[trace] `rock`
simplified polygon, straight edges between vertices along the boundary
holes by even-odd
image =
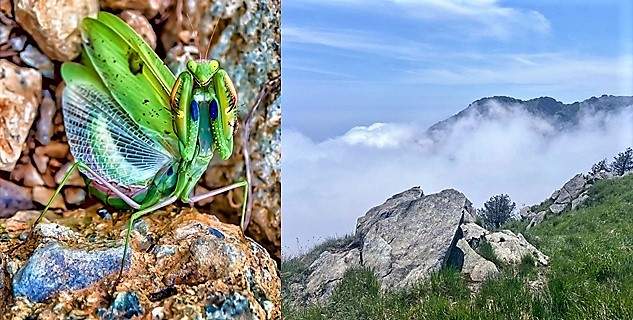
[[[400,288],[417,282],[429,276],[432,272],[440,270],[448,259],[452,245],[458,240],[456,238],[465,208],[470,207],[471,203],[463,194],[455,190],[445,190],[439,193],[421,197],[421,190],[412,189],[406,192],[388,200],[381,206],[371,209],[365,217],[360,219],[357,223],[356,235],[363,239],[362,254],[363,265],[373,270],[381,281],[382,288]]]
[[[41,174],[45,173],[48,167],[48,163],[50,159],[48,156],[35,154],[33,157],[33,162],[34,162],[37,169]]]
[[[461,257],[463,257],[463,262],[461,268],[461,273],[465,274],[471,281],[478,282],[482,282],[489,278],[498,274],[499,270],[493,262],[489,261],[482,257],[473,250],[465,239],[459,239],[456,245],[456,249],[459,250]]]
[[[68,178],[65,185],[70,186],[85,187],[85,181],[81,176],[78,170],[74,170]],[[55,175],[55,183],[59,185],[63,179],[64,176],[68,171],[73,164],[74,163],[68,162],[59,169]]]
[[[85,200],[86,196],[87,195],[85,190],[81,188],[67,188],[65,189],[64,190],[64,197],[67,203],[76,205],[81,203]]]
[[[55,101],[51,97],[49,91],[45,91],[43,99],[39,109],[39,118],[37,123],[36,138],[43,146],[49,144],[54,133],[53,118],[56,112],[56,108]]]
[[[314,261],[310,267],[310,273],[306,280],[305,290],[301,293],[303,297],[302,299],[311,302],[324,302],[332,293],[337,284],[341,281],[345,272],[351,267],[360,266],[360,250],[356,248],[346,252],[333,253],[329,251],[325,251],[320,255],[318,259]]]
[[[158,313],[167,319],[197,318],[236,319],[279,319],[281,315],[280,281],[275,262],[263,248],[243,235],[239,226],[224,224],[211,215],[199,213],[194,209],[159,211],[140,219],[131,238],[128,264],[121,280],[115,289],[113,300],[106,298],[117,272],[122,252],[123,239],[117,235],[127,227],[127,216],[113,220],[99,218],[95,209],[68,211],[58,223],[70,223],[73,229],[54,223],[41,224],[31,241],[17,252],[13,259],[31,256],[13,279],[16,309],[25,310],[26,314],[36,313],[52,318],[73,318],[69,315],[104,319],[145,318]],[[139,236],[143,236],[154,249],[140,250]],[[15,243],[0,243],[0,254]],[[49,269],[48,274],[42,272],[45,266]],[[172,248],[166,250],[156,248]]]
[[[524,220],[528,219],[532,216],[534,215],[534,214],[529,206],[524,206],[526,207],[522,207],[519,211],[519,215],[522,220]]]
[[[18,211],[11,217],[5,221],[4,226],[8,232],[13,232],[20,231],[28,229],[38,217],[40,213],[39,211],[31,210],[24,210],[22,211]]]
[[[141,14],[141,12],[133,10],[124,10],[119,16],[138,33],[149,44],[152,49],[156,49],[156,35],[151,25],[145,16]]]
[[[107,8],[117,10],[137,10],[143,12],[147,18],[152,18],[158,13],[164,11],[168,7],[175,1],[171,0],[100,0],[102,8]]]
[[[43,205],[46,206],[49,200],[54,196],[55,190],[40,186],[37,186],[32,189],[32,197],[34,201]],[[50,209],[66,209],[65,203],[63,198],[61,194],[58,194],[54,199],[51,204]]]
[[[60,142],[53,142],[44,146],[40,146],[35,149],[35,155],[42,155],[58,159],[65,159],[68,154],[69,150],[68,144]]]
[[[563,185],[563,186],[558,192],[557,196],[554,201],[555,204],[571,204],[572,200],[576,198],[585,190],[585,186],[587,182],[586,178],[581,174],[577,174],[573,178]]]
[[[131,319],[134,317],[143,315],[144,311],[140,304],[138,296],[132,292],[119,292],[111,305],[108,309],[101,309],[97,311],[97,313],[101,319]]]
[[[356,235],[365,235],[373,226],[373,225],[399,211],[406,209],[412,201],[418,200],[425,196],[420,187],[413,187],[413,188],[397,194],[386,200],[383,204],[371,209],[364,215],[357,219],[356,230]]]
[[[99,4],[97,0],[58,0],[54,1],[34,0],[17,0],[14,4],[14,8],[17,22],[32,36],[42,50],[52,59],[60,61],[66,61],[74,59],[80,52],[80,47],[81,39],[78,27],[83,18],[88,16],[95,17],[99,9]]]
[[[11,179],[15,181],[22,181],[22,185],[29,187],[40,186],[44,185],[44,181],[42,177],[35,167],[30,163],[24,164],[18,164],[15,168],[11,173]]]
[[[522,234],[515,235],[511,230],[502,230],[502,231],[489,234],[485,236],[486,239],[490,244],[499,260],[508,264],[516,264],[520,263],[523,257],[527,255],[532,255],[537,263],[547,267],[549,258],[524,239]]]
[[[27,65],[38,69],[43,76],[50,79],[54,79],[54,68],[53,64],[50,59],[30,44],[26,46],[26,49],[19,54],[21,60]]]
[[[19,210],[25,210],[32,209],[34,206],[32,201],[31,190],[27,188],[20,187],[6,180],[0,179],[0,218],[10,217]]]
[[[61,291],[83,289],[98,281],[107,275],[118,271],[123,253],[123,247],[101,250],[87,251],[68,248],[56,242],[52,242],[37,248],[24,267],[20,269],[13,279],[13,296],[23,296],[34,302],[41,302]]]
[[[36,71],[32,69],[19,67],[3,59],[0,62],[0,170],[11,171],[19,158],[22,150],[22,146],[26,139],[30,128],[36,115],[41,93],[41,75]]]
[[[545,218],[548,212],[549,211],[542,211],[532,217],[527,227],[525,228],[529,229],[533,227],[537,224],[541,223]]]
[[[13,50],[18,51],[18,52],[23,50],[26,44],[26,40],[27,40],[26,36],[16,36],[18,37],[14,37],[9,40],[9,43],[13,49]]]
[[[463,239],[470,244],[477,242],[481,239],[486,235],[490,233],[489,231],[474,223],[461,224],[460,228],[463,234]]]
[[[588,194],[587,193],[583,193],[577,198],[573,200],[571,206],[571,210],[575,210],[580,206],[586,201],[590,198]]]
[[[555,203],[551,205],[550,205],[549,209],[552,213],[556,214],[560,214],[562,212],[567,208],[568,204],[567,203],[557,204],[559,203]]]

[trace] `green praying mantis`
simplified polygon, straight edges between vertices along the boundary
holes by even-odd
[[[35,222],[33,228],[40,221],[75,169],[83,174],[90,192],[104,203],[114,208],[135,210],[129,219],[119,276],[120,280],[129,244],[130,233],[135,220],[179,200],[190,204],[240,187],[244,188],[241,223],[244,229],[246,206],[249,188],[247,181],[242,181],[199,195],[193,195],[194,189],[216,152],[224,161],[233,153],[233,138],[236,122],[237,93],[231,80],[217,60],[200,59],[187,61],[185,70],[176,77],[137,33],[117,16],[101,11],[96,18],[85,18],[80,25],[83,50],[80,63],[69,62],[62,64],[61,73],[66,85],[63,91],[62,109],[66,134],[75,162],[65,174],[53,197]]]

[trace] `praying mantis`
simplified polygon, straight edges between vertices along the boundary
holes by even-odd
[[[175,76],[137,33],[118,17],[106,12],[100,12],[96,18],[85,18],[80,25],[83,49],[80,63],[66,62],[61,66],[61,73],[66,85],[62,97],[62,110],[68,143],[75,162],[65,174],[55,193],[33,225],[32,231],[48,210],[53,200],[59,193],[75,169],[84,175],[89,192],[106,204],[117,209],[133,209],[128,223],[122,260],[119,272],[120,279],[129,245],[130,234],[135,220],[179,200],[189,204],[238,188],[244,188],[241,222],[243,230],[247,222],[246,213],[249,185],[246,179],[199,195],[193,195],[193,190],[216,152],[223,161],[229,159],[233,152],[233,139],[236,123],[237,93],[231,80],[217,60],[209,59],[188,60],[184,71]],[[261,92],[256,105],[263,97]]]

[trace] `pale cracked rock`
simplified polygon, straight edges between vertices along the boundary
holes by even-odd
[[[125,232],[128,215],[114,219],[101,219],[95,209],[64,212],[64,218],[54,223],[45,223],[40,225],[32,238],[15,253],[9,262],[19,266],[19,271],[12,277],[14,305],[10,310],[0,308],[0,315],[20,310],[27,314],[37,313],[44,318],[93,318],[112,319],[137,317],[145,318],[158,313],[165,319],[202,318],[225,319],[277,319],[281,318],[280,293],[281,285],[276,264],[261,246],[245,237],[238,226],[221,223],[214,216],[199,213],[194,209],[159,211],[142,218],[135,224],[130,241],[129,259],[121,280],[113,292],[114,299],[107,298],[121,262],[123,239],[120,234]],[[14,234],[9,243],[0,243],[0,252],[6,252],[17,240]],[[0,226],[7,223],[0,219]],[[17,231],[10,234],[25,232]]]
[[[95,18],[99,8],[99,4],[97,0],[17,0],[14,4],[15,13],[17,22],[34,38],[40,48],[46,55],[52,59],[60,61],[66,61],[71,60],[78,56],[80,52],[81,36],[78,28],[83,18],[90,16]]]
[[[525,255],[530,255],[541,265],[546,267],[549,263],[549,258],[526,240],[522,234],[515,235],[511,230],[503,230],[502,231],[489,234],[485,236],[487,241],[490,243],[496,256],[501,261],[508,264],[519,264]]]
[[[499,270],[493,262],[489,261],[482,257],[469,246],[468,242],[464,239],[460,239],[457,243],[456,248],[460,253],[462,260],[461,272],[469,277],[470,280],[476,282],[482,282],[489,278],[498,274]]]
[[[42,79],[40,73],[30,68],[25,68],[19,67],[4,59],[0,61],[0,170],[11,171],[14,167],[21,154],[23,144],[28,136],[29,130],[36,116],[41,97],[41,93]]]
[[[306,301],[319,302],[325,301],[332,293],[337,284],[341,281],[346,271],[350,268],[360,266],[360,250],[356,248],[349,251],[341,252],[336,252],[324,251],[313,263],[310,267],[311,272],[306,280],[305,290],[301,293]]]

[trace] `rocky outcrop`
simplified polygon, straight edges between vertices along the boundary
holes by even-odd
[[[550,215],[558,215],[570,210],[573,211],[580,207],[590,198],[588,192],[591,187],[598,181],[607,179],[611,179],[615,177],[613,173],[607,170],[597,170],[583,174],[577,174],[564,184],[561,188],[554,191],[551,196],[540,205],[538,212],[534,211],[537,206],[522,208],[519,213],[519,218],[524,221],[528,222],[527,228],[531,228],[545,220]],[[545,209],[542,208],[545,204]]]
[[[547,265],[548,258],[526,241],[521,234],[515,235],[507,230],[493,233],[470,221],[474,211],[471,202],[460,192],[450,189],[435,194],[425,195],[420,188],[416,187],[393,196],[380,205],[369,210],[366,215],[358,219],[354,239],[346,246],[339,246],[325,251],[315,260],[311,264],[297,282],[291,284],[285,283],[291,293],[292,299],[301,303],[312,303],[321,302],[331,295],[334,289],[348,269],[362,267],[372,270],[380,280],[383,290],[405,287],[425,279],[435,272],[448,265],[456,266],[472,284],[478,284],[499,273],[499,267],[476,252],[484,241],[489,242],[495,255],[505,264],[512,265],[521,262],[524,255],[532,255],[542,266]]]
[[[275,262],[262,247],[244,236],[238,226],[221,223],[213,216],[199,213],[194,209],[156,212],[136,222],[131,235],[130,249],[125,260],[123,277],[116,286],[112,298],[108,298],[108,292],[112,287],[122,260],[125,219],[119,219],[115,224],[110,216],[101,217],[93,209],[65,213],[65,218],[40,224],[31,237],[9,256],[5,253],[21,241],[37,213],[33,211],[0,221],[0,230],[4,230],[0,242],[2,273],[7,277],[5,294],[13,315],[31,314],[36,310],[44,318],[67,318],[88,317],[115,318],[131,312],[138,316],[160,314],[158,318],[277,319],[280,315],[280,284]]]
[[[374,208],[370,219],[359,222],[356,235],[362,239],[362,255],[363,265],[373,270],[381,281],[382,288],[400,288],[414,283],[424,278],[432,272],[437,271],[444,265],[454,242],[464,213],[471,204],[462,193],[455,190],[446,190],[436,194],[422,196],[421,190],[416,198],[413,194],[417,190],[413,189],[388,200],[385,205]]]

